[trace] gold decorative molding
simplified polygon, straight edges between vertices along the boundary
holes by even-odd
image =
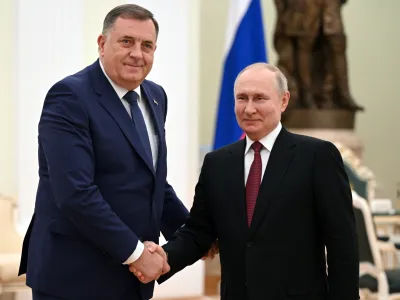
[[[338,149],[341,154],[343,160],[355,173],[361,180],[368,182],[368,200],[374,199],[375,195],[376,181],[376,177],[372,170],[363,164],[360,158],[348,147],[342,143],[337,141],[333,141],[333,143]]]
[[[366,180],[375,180],[375,176],[371,169],[364,165],[363,164],[361,160],[350,148],[346,147],[343,143],[337,142],[333,142],[340,152],[344,161],[352,168],[361,179]]]

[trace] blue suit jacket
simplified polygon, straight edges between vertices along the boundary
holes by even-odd
[[[20,269],[20,274],[27,273],[27,284],[36,290],[65,299],[119,299],[130,290],[146,299],[152,298],[154,284],[142,285],[123,263],[133,252],[139,239],[157,242],[161,231],[167,240],[185,222],[188,212],[166,180],[167,171],[165,131],[164,127],[167,111],[167,97],[162,87],[146,79],[141,86],[142,95],[147,99],[157,134],[159,138],[157,172],[152,166],[139,141],[139,137],[126,110],[96,61],[85,69],[56,83],[47,94],[39,124],[39,182],[34,215],[24,240]],[[137,299],[132,293],[129,299]]]

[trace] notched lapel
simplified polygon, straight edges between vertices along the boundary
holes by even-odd
[[[157,102],[152,94],[151,90],[146,83],[147,82],[143,82],[141,86],[141,89],[142,95],[146,98],[148,105],[158,138],[159,143],[158,144],[158,151],[157,170],[159,170],[159,165],[161,161],[160,158],[162,155],[163,151],[165,151],[162,140],[164,138],[162,134],[163,132],[162,128],[164,128],[164,127],[163,123],[161,128],[160,119],[162,113],[159,106]]]
[[[96,74],[93,74],[94,82],[95,86],[95,90],[98,95],[97,99],[100,104],[111,116],[115,121],[121,130],[132,146],[143,160],[155,176],[154,168],[147,158],[145,150],[140,142],[140,138],[138,133],[133,126],[132,121],[124,106],[105,76],[104,75],[99,65],[96,71]]]
[[[244,155],[246,140],[244,139],[234,146],[235,147],[229,150],[231,162],[229,167],[230,167],[228,175],[229,177],[227,182],[230,182],[230,186],[226,188],[230,190],[230,195],[232,195],[232,199],[236,207],[235,209],[240,227],[247,230],[246,203],[246,196],[244,180]]]
[[[141,86],[141,90],[143,95],[146,99],[151,113],[157,134],[160,138],[161,133],[160,116],[159,117],[160,112],[160,108],[157,101],[152,94],[151,90],[144,81]]]
[[[295,144],[290,133],[283,128],[282,128],[281,132],[276,141],[271,152],[259,191],[253,218],[250,228],[249,236],[254,233],[274,201],[278,201],[275,195],[278,190],[283,179],[294,157],[295,151],[294,152]]]

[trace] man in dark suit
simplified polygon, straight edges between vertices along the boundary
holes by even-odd
[[[171,271],[159,279],[160,284],[175,273],[192,264],[206,251],[214,239],[218,238],[222,273],[221,288],[221,299],[230,300],[290,299],[305,300],[359,300],[358,290],[359,270],[357,238],[349,184],[339,151],[329,142],[290,133],[280,123],[281,113],[285,111],[290,98],[285,77],[275,66],[260,63],[248,67],[239,75],[235,84],[235,111],[238,123],[246,134],[246,138],[207,154],[204,160],[189,219],[167,244],[162,247],[148,242],[149,249],[167,257]],[[132,266],[131,270],[144,282],[147,278]],[[327,262],[325,258],[325,245],[327,250]]]
[[[188,212],[166,180],[167,170],[167,154],[164,125],[167,113],[167,97],[162,87],[145,79],[152,67],[159,27],[151,12],[139,6],[130,4],[114,8],[105,18],[102,34],[98,37],[99,60],[79,72],[56,83],[47,94],[39,124],[39,183],[34,214],[25,238],[19,274],[27,273],[27,285],[33,289],[33,300],[56,299],[73,300],[112,299],[146,300],[152,298],[154,284],[144,285],[128,270],[130,264],[154,280],[169,268],[162,256],[150,253],[141,242],[147,240],[158,242],[160,230],[167,240],[187,220]]]

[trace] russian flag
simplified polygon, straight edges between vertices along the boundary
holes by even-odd
[[[214,150],[238,140],[243,137],[243,133],[237,123],[234,111],[234,97],[233,90],[236,77],[242,69],[251,64],[258,62],[267,62],[267,53],[264,38],[264,32],[261,5],[260,0],[231,0],[226,40],[226,51],[223,69],[223,75],[220,93],[213,148]]]

